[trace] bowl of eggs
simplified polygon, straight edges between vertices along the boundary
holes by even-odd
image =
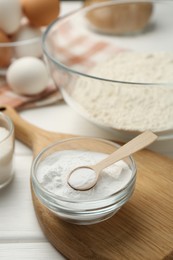
[[[43,32],[48,24],[58,17],[59,11],[59,1],[53,0],[36,0],[38,1],[30,0],[0,0],[0,77],[4,77],[11,89],[19,94],[33,95],[41,92],[47,84],[48,78],[48,74],[46,66],[42,59],[43,57],[41,40]],[[27,88],[23,86],[27,84]],[[32,83],[32,89],[30,86]]]
[[[126,142],[142,131],[151,130],[159,136],[158,140],[150,146],[152,150],[166,154],[173,153],[173,73],[173,28],[172,24],[173,8],[173,2],[161,0],[135,0],[97,1],[86,1],[87,6],[69,15],[55,21],[48,26],[43,36],[43,48],[52,77],[57,86],[59,87],[66,102],[78,113],[91,122],[111,133],[111,137],[118,141]]]

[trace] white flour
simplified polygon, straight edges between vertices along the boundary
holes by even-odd
[[[42,185],[46,189],[55,194],[71,199],[76,199],[80,200],[85,199],[98,199],[103,198],[123,188],[130,180],[132,176],[132,171],[124,161],[120,161],[107,168],[102,172],[98,181],[96,185],[91,189],[87,191],[77,191],[71,188],[67,183],[67,178],[70,172],[75,168],[79,166],[95,164],[109,155],[103,153],[89,152],[85,151],[73,150],[68,150],[66,151],[56,152],[49,156],[41,162],[38,167],[36,175],[38,180]]]
[[[143,131],[147,129],[153,130],[155,132],[169,129],[173,129],[173,83],[171,87],[167,86],[148,86],[114,83],[91,79],[86,77],[81,77],[76,83],[71,94],[74,99],[86,110],[89,117],[99,123],[118,129]],[[123,52],[118,54],[113,58],[95,67],[90,73],[91,75],[114,80],[151,83],[152,82],[158,83],[169,82],[173,82],[173,54],[169,53],[155,53],[151,54],[143,53]]]

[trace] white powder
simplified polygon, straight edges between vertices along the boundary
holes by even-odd
[[[38,180],[42,185],[46,189],[55,194],[71,199],[83,200],[88,199],[98,199],[103,198],[118,191],[124,187],[130,180],[132,176],[132,172],[128,165],[122,160],[105,169],[101,174],[97,183],[92,189],[85,191],[78,191],[71,188],[67,183],[67,178],[70,172],[77,167],[85,165],[92,165],[107,157],[108,155],[103,153],[89,152],[85,151],[73,150],[68,150],[66,151],[56,152],[46,158],[42,161],[38,167],[36,175]]]
[[[89,117],[99,123],[118,129],[143,131],[149,129],[156,132],[171,129],[173,129],[173,54],[169,53],[144,53],[122,52],[111,59],[95,67],[90,73],[92,75],[108,79],[130,82],[147,83],[155,82],[154,83],[172,82],[172,86],[154,86],[127,84],[107,82],[99,80],[95,80],[85,77],[81,77],[76,83],[71,94],[74,99],[85,109]]]
[[[13,150],[13,146],[10,139],[4,139],[9,135],[9,131],[3,127],[0,127],[0,187],[5,185],[3,184],[9,181],[7,180],[10,180],[12,173],[12,166]]]
[[[84,189],[85,191],[85,187],[90,187],[95,184],[96,180],[96,176],[97,178],[95,171],[89,168],[78,168],[74,170],[70,176],[68,182],[72,188],[79,189],[79,190]]]

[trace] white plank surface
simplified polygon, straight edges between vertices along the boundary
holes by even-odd
[[[32,151],[16,140],[15,146],[14,165],[14,177],[11,183],[6,187],[0,191],[0,260],[9,260],[13,259],[22,260],[28,259],[39,260],[56,259],[58,260],[65,259],[60,253],[51,246],[42,232],[35,215],[32,203],[30,188],[30,170],[32,162]],[[45,108],[42,109],[32,109],[21,113],[28,119],[39,126],[38,122],[44,115]],[[79,8],[82,4],[79,2],[61,2],[61,15],[65,14]],[[43,122],[43,126],[48,125],[50,126],[50,130],[54,130],[54,125]],[[49,121],[53,118],[51,117]]]
[[[45,242],[37,243],[38,242],[34,243],[14,243],[0,244],[0,259],[3,260],[15,259],[16,260],[29,260],[33,259],[40,260],[48,260],[46,259],[55,260],[61,260],[66,259],[56,251],[49,243]]]
[[[32,203],[30,188],[30,171],[33,158],[32,157],[32,151],[18,141],[16,141],[14,161],[14,165],[15,173],[12,182],[4,189],[0,190],[0,259],[10,259],[14,255],[16,259],[48,259],[49,254],[52,259],[61,259],[63,258],[55,258],[61,256],[54,248],[50,246],[40,228],[35,215]],[[20,113],[23,118],[41,128],[57,132],[67,132],[76,134],[104,136],[104,132],[98,128],[77,115],[76,113],[63,103],[50,107],[27,110]]]
[[[39,226],[37,222],[32,204],[31,194],[30,189],[30,180],[29,182],[30,175],[30,171],[32,160],[32,156],[19,156],[15,155],[14,169],[15,171],[14,177],[11,183],[5,188],[0,191],[0,243],[11,241],[15,241],[15,239],[22,241],[26,241],[34,239],[35,240],[43,241],[43,237],[45,239]]]

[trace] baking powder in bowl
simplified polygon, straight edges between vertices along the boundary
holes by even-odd
[[[103,170],[99,177],[97,184],[91,189],[86,191],[78,191],[73,189],[69,186],[67,182],[67,178],[70,172],[77,167],[87,165],[92,165],[97,163],[102,160],[108,156],[108,154],[101,153],[88,151],[72,150],[65,150],[56,152],[50,155],[41,162],[38,167],[36,175],[38,180],[43,187],[49,191],[55,194],[66,198],[79,200],[98,199],[104,198],[124,188],[130,181],[132,176],[132,172],[128,165],[122,160],[117,162]]]

